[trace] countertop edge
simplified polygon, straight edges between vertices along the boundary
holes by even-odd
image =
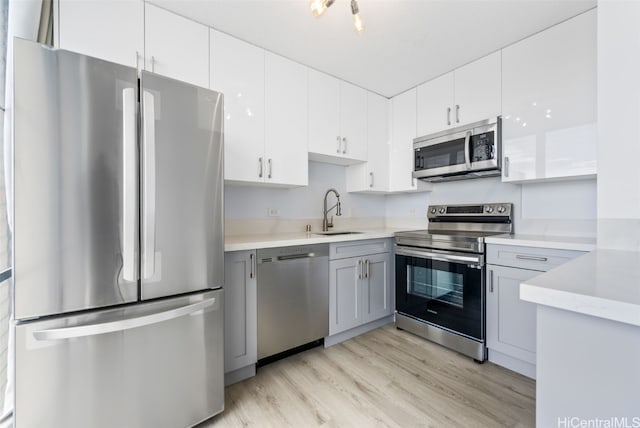
[[[596,244],[595,239],[591,242],[576,242],[577,239],[587,241],[591,239],[587,238],[577,238],[550,236],[536,236],[500,235],[490,236],[485,238],[485,243],[490,244],[544,248],[566,250],[590,252],[596,249]]]

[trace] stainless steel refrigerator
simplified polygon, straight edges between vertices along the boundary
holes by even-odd
[[[14,68],[14,294],[15,344],[15,427],[188,427],[222,411],[224,403],[223,378],[223,146],[221,94],[150,73],[66,51],[52,49],[24,40],[16,40]]]

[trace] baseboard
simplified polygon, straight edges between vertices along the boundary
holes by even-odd
[[[394,322],[394,315],[390,315],[388,316],[368,323],[343,332],[324,338],[324,344],[325,348],[329,347],[352,338],[368,332],[372,330],[376,329],[385,325]]]
[[[253,364],[227,373],[225,373],[225,386],[228,386],[237,383],[241,381],[255,376],[256,372],[256,366],[257,365]]]
[[[488,357],[489,361],[530,378],[536,380],[536,367],[535,365],[499,352],[492,349],[488,349]]]

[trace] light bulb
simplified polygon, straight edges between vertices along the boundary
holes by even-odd
[[[359,34],[361,34],[364,30],[364,24],[359,14],[359,9],[358,5],[357,0],[351,0],[351,10],[353,15],[354,25],[355,31]]]
[[[322,16],[327,9],[326,0],[310,0],[309,6],[311,11],[315,17],[319,17]]]
[[[362,34],[364,30],[364,24],[362,19],[359,14],[355,14],[353,15],[354,25],[355,30],[358,34]]]

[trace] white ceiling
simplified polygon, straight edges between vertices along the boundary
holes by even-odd
[[[596,6],[596,0],[359,0],[360,12],[365,24],[365,32],[359,36],[353,29],[349,0],[337,0],[321,18],[315,18],[308,9],[309,0],[149,0],[155,4],[266,49],[388,97],[390,97]]]

